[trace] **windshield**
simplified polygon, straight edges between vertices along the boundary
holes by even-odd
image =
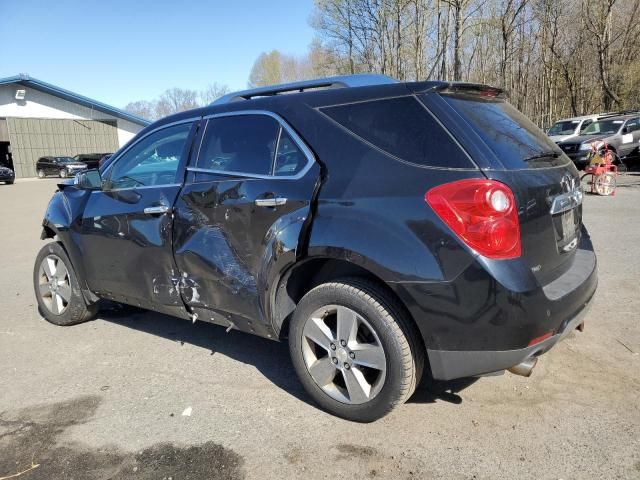
[[[623,120],[602,120],[593,123],[582,133],[586,135],[601,134],[613,134],[617,132],[623,124]]]
[[[55,157],[57,162],[60,163],[71,163],[77,161],[73,158],[69,157]]]
[[[580,121],[558,121],[549,129],[548,134],[551,135],[570,135],[574,133]]]

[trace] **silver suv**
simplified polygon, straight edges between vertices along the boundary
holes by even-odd
[[[551,140],[557,143],[577,136],[582,134],[586,128],[594,122],[598,120],[601,115],[595,114],[592,115],[582,116],[563,119],[556,121],[552,127],[547,132]]]
[[[619,159],[623,160],[638,156],[640,143],[640,111],[630,114],[602,117],[588,126],[580,135],[558,143],[558,145],[578,167],[584,167],[588,161],[588,155],[594,142],[596,147],[606,146],[618,155]]]

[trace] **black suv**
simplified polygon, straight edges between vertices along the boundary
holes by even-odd
[[[113,153],[94,153],[90,154],[78,154],[73,157],[77,162],[81,162],[87,165],[88,168],[93,169],[99,168],[102,162],[104,161],[105,157],[109,157]]]
[[[443,380],[505,371],[529,375],[539,355],[580,326],[597,284],[596,258],[582,220],[582,193],[576,168],[551,140],[505,100],[500,90],[480,85],[435,82],[399,83],[385,76],[346,76],[257,89],[228,95],[206,107],[167,117],[145,128],[102,169],[86,171],[52,197],[43,224],[43,238],[56,238],[37,255],[33,275],[39,309],[48,321],[64,326],[92,318],[102,297],[195,321],[203,321],[277,340],[288,338],[293,365],[305,389],[325,410],[355,421],[373,421],[407,400],[424,373]]]
[[[87,169],[87,164],[74,160],[74,158],[66,156],[45,156],[38,159],[36,163],[36,173],[39,178],[44,178],[49,175],[55,175],[64,178],[70,177],[82,170]]]

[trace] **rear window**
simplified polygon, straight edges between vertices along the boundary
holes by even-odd
[[[424,166],[454,168],[476,168],[452,138],[420,103],[413,97],[400,97],[391,99],[376,100],[324,108],[320,110],[338,123],[362,139],[387,153],[404,161]]]
[[[553,141],[524,115],[507,102],[501,99],[480,97],[476,95],[452,94],[442,93],[442,97],[464,118],[471,128],[497,156],[505,168],[512,169],[543,168],[562,165],[570,161],[562,155],[556,157],[552,155],[562,153]]]

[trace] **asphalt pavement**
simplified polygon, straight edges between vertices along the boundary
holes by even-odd
[[[286,478],[325,479],[347,478],[421,479],[440,478],[467,479],[589,479],[640,478],[640,174],[628,174],[614,197],[587,196],[583,213],[599,257],[599,287],[583,333],[575,332],[540,360],[531,378],[508,375],[422,386],[408,403],[374,424],[356,424],[330,416],[314,406],[301,387],[289,363],[288,346],[200,322],[195,324],[155,313],[126,308],[103,311],[96,320],[73,327],[55,327],[38,315],[32,287],[33,260],[44,242],[39,239],[41,220],[56,180],[20,181],[11,186],[0,185],[0,293],[0,479],[255,479]]]

